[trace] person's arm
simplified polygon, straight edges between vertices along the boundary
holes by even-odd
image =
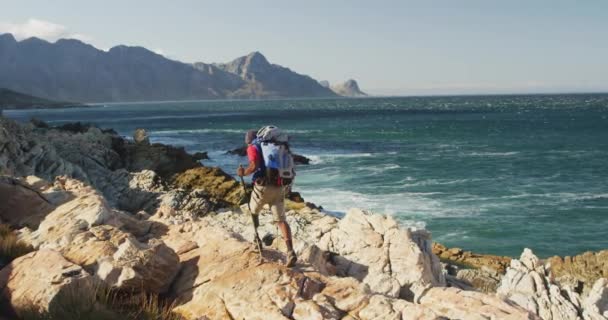
[[[255,172],[259,167],[259,162],[260,160],[258,155],[257,148],[253,147],[249,147],[247,151],[248,156],[249,160],[249,164],[247,168],[245,168],[239,167],[237,171],[237,175],[242,176],[247,176]]]
[[[250,161],[248,167],[244,169],[243,176],[247,176],[253,173],[257,170],[259,166],[257,162],[258,161]]]

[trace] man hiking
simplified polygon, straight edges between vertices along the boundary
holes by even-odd
[[[249,208],[256,231],[259,224],[259,214],[264,205],[268,205],[273,215],[274,221],[280,229],[287,248],[287,255],[286,266],[291,267],[295,265],[297,257],[293,249],[292,234],[289,226],[286,221],[284,203],[285,191],[292,184],[295,173],[293,166],[293,160],[287,143],[288,137],[275,126],[265,126],[257,132],[253,130],[248,131],[245,136],[245,141],[247,145],[247,155],[249,163],[247,168],[239,167],[237,174],[241,177],[253,174],[252,179],[253,189],[249,203]],[[262,248],[262,242],[256,232],[253,240],[257,248]]]

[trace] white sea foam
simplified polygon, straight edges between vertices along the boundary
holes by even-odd
[[[416,182],[410,183],[405,183],[401,186],[406,187],[425,186],[434,185],[444,185],[461,184],[465,183],[483,181],[488,180],[490,179],[455,179],[451,180],[437,179],[429,179],[420,181]]]
[[[206,128],[202,129],[185,129],[163,130],[157,130],[150,132],[156,134],[173,134],[194,133],[235,133],[244,134],[247,130],[243,128],[226,129],[216,128]],[[323,132],[320,130],[286,130],[284,131],[290,134],[305,134],[310,133]]]
[[[469,238],[468,233],[467,231],[459,231],[455,232],[450,232],[442,234],[434,235],[435,240],[439,242],[443,242],[455,239],[457,240],[461,239],[465,239]]]
[[[152,131],[151,134],[172,135],[188,133],[242,133],[246,132],[242,129],[179,129],[177,130],[162,130]]]
[[[370,157],[379,156],[383,153],[344,153],[342,154],[302,154],[311,160],[312,164],[321,164],[332,163],[338,161],[342,159],[359,158],[366,158]]]
[[[186,146],[195,145],[196,143],[195,141],[188,139],[183,139],[171,137],[150,137],[150,141],[154,143],[160,143],[168,145],[179,146]]]
[[[466,156],[470,156],[489,157],[504,157],[513,156],[518,154],[521,152],[515,151],[511,151],[509,152],[475,152],[464,154]]]
[[[371,172],[374,174],[380,174],[385,172],[388,171],[401,168],[401,166],[396,164],[379,164],[381,165],[371,166],[364,166],[356,168],[356,170],[361,171]]]
[[[307,201],[322,205],[325,209],[344,214],[349,208],[358,208],[384,214],[393,215],[400,221],[414,227],[424,227],[424,221],[425,217],[439,217],[448,216],[453,217],[474,215],[480,212],[478,209],[463,207],[446,206],[446,203],[432,197],[435,193],[430,192],[426,193],[407,192],[378,194],[379,195],[368,194],[340,189],[328,188],[297,187]]]

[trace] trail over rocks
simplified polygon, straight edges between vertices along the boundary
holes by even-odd
[[[429,231],[403,228],[391,217],[352,208],[342,219],[302,205],[286,214],[292,228],[295,248],[301,258],[295,268],[284,268],[283,241],[275,241],[263,251],[265,263],[261,264],[249,241],[253,236],[250,218],[245,208],[235,207],[241,196],[241,186],[221,169],[203,167],[182,149],[125,140],[112,132],[82,125],[60,129],[21,126],[0,117],[0,163],[6,176],[0,176],[0,195],[9,205],[0,205],[0,220],[17,229],[18,239],[38,250],[15,260],[0,271],[1,303],[15,310],[25,306],[30,299],[36,308],[48,311],[58,294],[73,283],[81,283],[86,290],[90,279],[96,279],[123,293],[143,292],[160,295],[174,304],[174,311],[189,319],[536,319],[605,319],[608,292],[605,279],[597,280],[585,294],[553,283],[550,272],[531,252],[525,251],[520,260],[512,260],[498,289],[499,295],[448,287],[444,267],[432,250],[432,240]],[[261,215],[261,233],[279,234],[269,215]]]

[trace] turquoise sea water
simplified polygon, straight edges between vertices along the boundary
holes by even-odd
[[[524,247],[530,247],[542,256],[575,254],[582,251],[608,249],[608,95],[530,95],[526,96],[481,96],[255,101],[207,101],[101,105],[93,108],[52,110],[6,111],[5,115],[23,121],[36,117],[54,124],[76,121],[91,122],[105,128],[113,128],[122,135],[130,136],[136,127],[148,129],[153,141],[183,146],[190,151],[208,151],[211,158],[205,165],[219,166],[232,173],[238,164],[247,162],[244,158],[223,154],[242,143],[245,130],[268,124],[278,125],[290,132],[294,150],[313,159],[313,165],[299,167],[296,188],[307,200],[322,205],[326,210],[339,214],[353,206],[393,215],[404,224],[430,229],[435,239],[447,245],[494,254],[519,255]]]

